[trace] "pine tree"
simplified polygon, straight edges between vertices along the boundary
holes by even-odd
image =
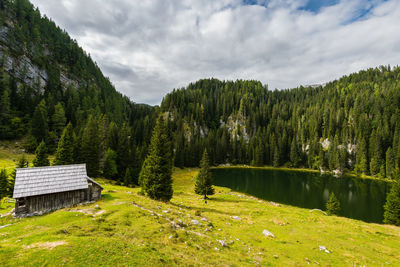
[[[274,147],[273,160],[273,166],[276,167],[280,166],[280,155],[279,151],[278,146],[276,146]]]
[[[207,199],[207,195],[211,195],[214,194],[214,189],[212,186],[212,178],[210,170],[208,153],[205,149],[200,163],[200,170],[198,174],[195,179],[195,193],[200,195],[204,195],[204,199]]]
[[[64,165],[73,164],[74,162],[74,137],[73,128],[71,123],[69,123],[65,128],[58,144],[55,157],[53,164],[54,165]]]
[[[340,203],[338,199],[336,197],[334,193],[331,193],[329,199],[326,204],[326,208],[328,216],[329,215],[338,215],[340,211]]]
[[[393,185],[390,192],[387,196],[387,198],[386,202],[384,206],[384,223],[389,224],[393,224],[399,226],[400,226],[400,182],[398,181],[393,184]]]
[[[173,194],[172,183],[172,158],[171,137],[169,136],[167,127],[161,114],[157,120],[152,136],[148,154],[143,164],[139,177],[139,182],[145,194],[149,196],[150,198],[167,202],[171,199]]]
[[[8,180],[7,171],[5,169],[1,169],[3,170],[0,170],[0,200],[4,197],[8,196],[7,195],[8,189]]]
[[[33,159],[33,163],[35,167],[45,166],[49,166],[50,164],[48,157],[46,145],[44,141],[42,141],[37,148],[35,152],[35,158]]]
[[[35,109],[32,119],[31,124],[31,133],[37,142],[39,142],[47,139],[48,129],[47,118],[45,114],[43,114],[42,107],[40,103]]]
[[[82,136],[81,154],[82,160],[86,163],[87,171],[88,175],[94,177],[98,176],[100,159],[100,153],[99,149],[100,143],[98,135],[98,126],[97,122],[95,118],[91,116],[88,121]]]
[[[119,177],[123,177],[129,164],[130,159],[129,150],[129,130],[128,125],[124,124],[121,129],[118,135],[118,148],[116,152],[117,152],[117,166]]]
[[[131,168],[127,168],[124,176],[124,185],[130,187],[128,186],[132,186],[134,184],[133,181],[133,173]]]
[[[116,159],[117,157],[116,152],[109,148],[106,153],[105,156],[105,158],[103,172],[104,177],[110,179],[115,179],[117,174],[118,174],[117,167]]]
[[[393,178],[393,176],[395,168],[395,161],[393,151],[391,147],[389,147],[386,152],[386,177]]]
[[[291,143],[290,156],[290,160],[293,167],[298,167],[300,160],[301,159],[299,154],[298,149],[297,143],[295,138],[294,137]]]
[[[119,132],[117,125],[113,122],[111,122],[109,126],[107,141],[107,146],[112,149],[112,150],[117,151],[118,147],[118,142],[119,136],[118,132]]]
[[[60,136],[65,126],[66,122],[65,112],[63,106],[59,102],[54,108],[54,113],[52,117],[52,119],[53,129],[58,137]]]

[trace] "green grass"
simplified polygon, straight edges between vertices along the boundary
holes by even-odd
[[[30,166],[33,166],[32,160],[33,160],[35,156],[34,154],[26,153],[24,150],[22,145],[24,141],[23,140],[19,140],[17,141],[1,141],[0,144],[0,169],[6,169],[8,173],[9,172],[16,167],[17,164],[19,159],[23,156],[25,156],[28,161]],[[49,160],[52,161],[54,158],[54,156],[49,156]]]
[[[151,200],[139,194],[140,189],[113,185],[105,180],[99,180],[105,188],[102,200],[96,203],[60,210],[44,216],[21,219],[14,219],[9,216],[1,219],[1,224],[13,224],[0,230],[0,262],[5,266],[49,265],[86,266],[113,265],[117,266],[148,265],[160,266],[191,265],[241,266],[266,265],[295,265],[304,266],[310,263],[314,265],[348,266],[359,265],[376,266],[389,265],[394,266],[400,264],[400,227],[366,223],[359,221],[340,217],[326,216],[321,213],[284,205],[278,205],[220,187],[216,187],[216,193],[205,205],[200,196],[193,194],[193,179],[198,170],[174,170],[174,196],[170,203],[163,203]],[[170,220],[177,222],[181,220],[185,226],[183,229],[172,229]],[[273,233],[275,238],[266,237],[261,233],[265,229]],[[319,250],[320,244],[332,252],[328,253]],[[191,225],[193,219],[198,220],[202,225]],[[152,211],[155,215],[132,204],[133,203]],[[216,240],[223,240],[228,246],[224,247]],[[231,216],[239,216],[242,220],[235,220]]]
[[[285,205],[278,205],[220,187],[216,187],[216,194],[205,204],[201,197],[193,193],[195,176],[198,169],[177,170],[173,172],[174,188],[174,196],[169,204],[151,200],[139,193],[141,189],[112,185],[110,181],[98,179],[104,187],[102,200],[92,204],[82,205],[57,211],[43,216],[19,219],[8,216],[0,218],[0,225],[12,224],[0,230],[0,266],[135,266],[174,266],[179,265],[252,266],[256,265],[301,266],[310,265],[351,266],[358,265],[375,266],[400,266],[400,227],[368,223],[340,217],[327,216],[319,212]],[[0,151],[0,162],[3,167],[14,168],[16,159],[24,153],[17,149],[14,144],[2,144]],[[10,199],[4,199],[0,204],[0,214],[5,214],[11,210],[14,204]],[[177,223],[180,219],[184,227],[180,229],[171,227],[171,221]],[[275,238],[266,237],[261,233],[265,229],[273,233]],[[327,253],[319,250],[320,245],[325,246],[332,253]],[[224,248],[217,240],[223,240],[228,246]],[[190,224],[193,219],[199,221],[201,225]],[[231,216],[239,216],[242,220],[235,220]],[[26,155],[30,160],[34,155]]]

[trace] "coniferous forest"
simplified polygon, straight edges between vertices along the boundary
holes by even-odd
[[[168,121],[167,126],[173,138],[173,164],[178,167],[199,166],[203,150],[207,149],[211,165],[230,164],[262,165],[297,167],[334,171],[338,173],[349,172],[391,178],[398,177],[400,172],[400,68],[387,66],[360,71],[324,85],[283,90],[272,90],[257,81],[222,81],[215,79],[205,79],[190,84],[185,88],[177,89],[165,96],[159,108],[135,103],[116,91],[109,79],[104,76],[96,64],[69,35],[48,18],[44,16],[26,0],[0,1],[0,21],[2,25],[0,59],[0,139],[24,139],[26,151],[35,152],[40,144],[41,153],[55,154],[55,162],[64,164],[87,162],[89,174],[93,176],[103,175],[129,185],[138,184],[139,173],[146,155],[157,116],[162,113]]]

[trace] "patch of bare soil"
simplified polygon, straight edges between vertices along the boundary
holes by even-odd
[[[50,242],[41,242],[32,244],[26,247],[28,249],[37,248],[42,249],[46,249],[51,250],[58,246],[67,244],[67,242],[62,240],[58,241]]]

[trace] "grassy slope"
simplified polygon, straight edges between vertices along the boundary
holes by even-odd
[[[327,265],[366,265],[370,266],[386,264],[393,265],[400,264],[400,256],[398,252],[400,245],[400,227],[365,223],[345,218],[331,217],[304,209],[282,205],[277,206],[272,203],[241,194],[232,192],[225,188],[217,188],[216,193],[206,205],[198,196],[193,194],[193,180],[196,170],[176,170],[173,175],[174,183],[174,196],[170,204],[166,204],[151,200],[138,194],[139,190],[109,184],[104,180],[103,199],[97,203],[61,210],[44,216],[22,219],[2,218],[0,224],[13,224],[0,230],[0,262],[6,266],[41,265],[64,265],[83,266],[112,265],[216,265],[234,265],[238,266],[259,264],[266,265],[308,265],[308,263]],[[180,218],[187,226],[183,230],[171,228],[171,224],[164,216],[177,222]],[[276,238],[264,237],[262,232],[265,228],[275,234]],[[154,215],[133,205],[134,202],[161,215]],[[319,250],[319,245],[325,245],[332,253],[326,253]],[[223,248],[217,240],[224,240],[229,246]],[[202,225],[191,225],[192,218],[198,220]],[[234,215],[240,216],[242,220],[233,220]],[[209,222],[201,221],[205,217]]]

